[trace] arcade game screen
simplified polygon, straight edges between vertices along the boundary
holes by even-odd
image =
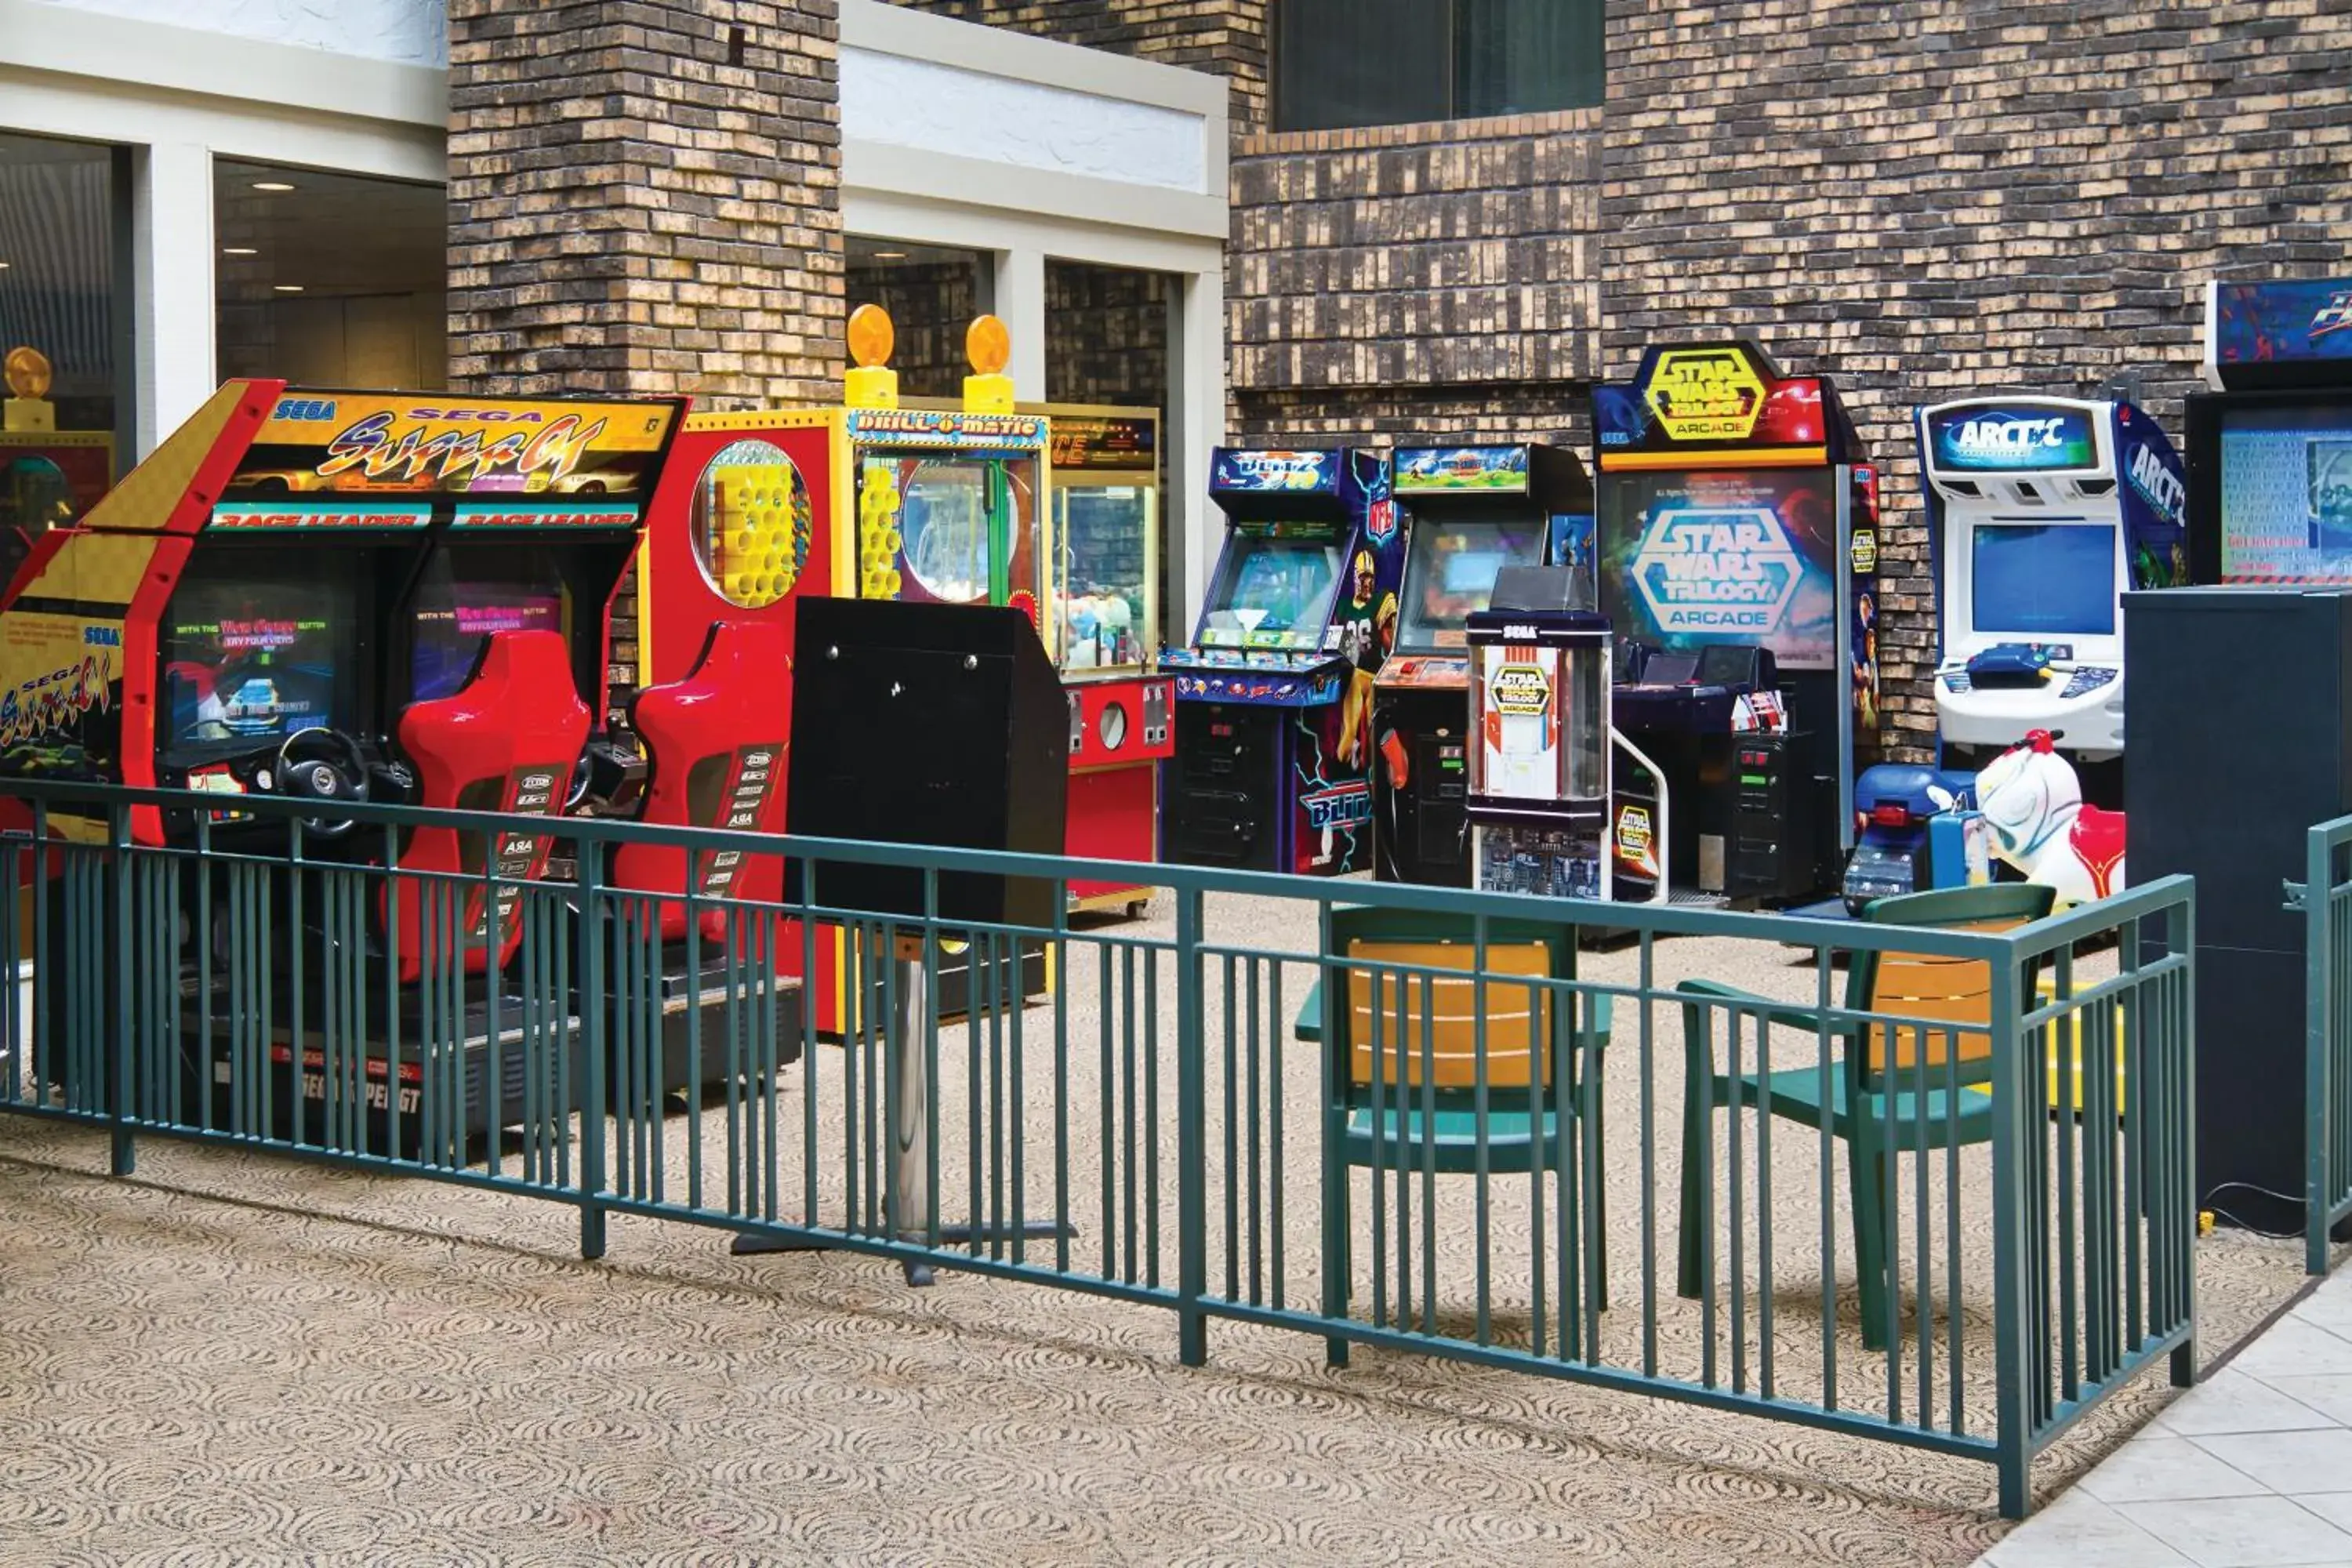
[[[2115,634],[2119,567],[2116,552],[2117,530],[2108,523],[1977,522],[1970,531],[1970,617],[1976,632],[2014,634],[2032,638]]]
[[[1065,664],[1071,668],[1098,668],[1135,663],[1141,658],[1150,542],[1148,490],[1141,486],[1066,486],[1054,489],[1057,537],[1063,552],[1065,574],[1060,597]]]
[[[1688,652],[1717,642],[1769,647],[1784,669],[1820,669],[1836,667],[1837,503],[1832,470],[1808,469],[1612,475],[1601,488],[1599,528],[1602,606],[1622,634],[1663,648]]]
[[[1339,578],[1342,547],[1338,537],[1302,538],[1237,532],[1230,539],[1223,569],[1212,588],[1199,638],[1202,647],[1258,647],[1312,650],[1320,647]]]
[[[412,701],[429,701],[454,695],[467,684],[488,636],[503,630],[564,630],[564,592],[559,569],[544,548],[533,545],[452,545],[434,552],[413,599]]]
[[[2352,583],[2352,407],[2339,405],[2231,409],[2223,413],[2221,437],[2221,581]]]
[[[1397,646],[1406,650],[1460,650],[1466,647],[1465,617],[1486,607],[1498,573],[1507,565],[1539,563],[1543,557],[1545,525],[1541,519],[1531,518],[1470,522],[1416,518],[1411,531],[1411,551],[1405,569],[1406,599]]]
[[[359,728],[357,640],[361,620],[361,562],[356,556],[305,557],[298,565],[265,563],[247,552],[220,550],[201,554],[170,600],[160,641],[163,674],[159,757],[166,766],[186,767],[279,743],[289,734],[316,727]]]

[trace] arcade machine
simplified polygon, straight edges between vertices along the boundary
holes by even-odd
[[[1614,897],[1653,897],[1664,877],[1675,902],[1784,903],[1835,884],[1853,831],[1853,756],[1875,728],[1875,474],[1829,380],[1785,376],[1758,345],[1745,340],[1649,348],[1632,381],[1594,389],[1600,605],[1617,632],[1613,721],[1635,768],[1619,773],[1614,809]]]
[[[1171,684],[1156,674],[1151,656],[1159,626],[1160,555],[1157,486],[1159,419],[1152,410],[1051,405],[1037,411],[1049,417],[1055,637],[1069,710],[1070,773],[1066,853],[1076,858],[1146,863],[1157,858],[1160,766],[1174,751]],[[1152,889],[1123,880],[1092,879],[1070,884],[1071,909],[1140,913]]]
[[[523,1068],[519,1007],[490,1035],[492,998],[521,939],[522,887],[542,872],[553,831],[357,833],[334,809],[354,799],[551,817],[562,810],[602,707],[609,608],[681,410],[676,400],[518,401],[293,389],[278,381],[231,381],[78,524],[42,534],[0,609],[0,774],[204,791],[220,803],[205,815],[139,806],[130,816],[134,842],[283,850],[288,819],[239,808],[245,797],[270,793],[318,806],[303,822],[307,858],[379,866],[362,924],[373,969],[399,997],[405,1049],[396,1091],[378,1016],[364,1019],[368,1104],[378,1120],[410,1111],[409,1136],[431,1095],[457,1089],[470,1135],[519,1118]],[[352,934],[327,929],[323,897],[305,924],[281,921],[272,975],[186,979],[188,1041],[210,1033],[215,1082],[266,1048],[291,1080],[299,1030],[303,1099],[325,1099],[320,984],[297,1016],[287,978]],[[417,1033],[418,984],[463,996],[467,1037],[430,1047]],[[53,830],[86,841],[104,837],[104,816],[53,808]],[[226,919],[229,900],[188,886],[183,906]],[[191,929],[185,963],[213,936]],[[422,1059],[451,1044],[457,1063]]]
[[[1466,887],[1472,884],[1465,718],[1469,688],[1467,619],[1485,608],[1500,570],[1544,563],[1553,520],[1590,531],[1593,501],[1591,482],[1581,462],[1565,447],[1524,445],[1401,448],[1392,457],[1396,503],[1406,512],[1406,542],[1395,649],[1376,676],[1372,716],[1377,758],[1372,770],[1375,869],[1379,879]]]
[[[1937,766],[1883,763],[1865,770],[1856,784],[1859,838],[1843,877],[1843,908],[1854,913],[1874,899],[1964,882],[1969,874],[1965,823],[1937,818],[1970,799],[1975,773],[2037,731],[2051,734],[2093,804],[2121,805],[2125,701],[2121,597],[2127,590],[2165,588],[2186,581],[2181,462],[2152,417],[2127,402],[1995,395],[1923,407],[1915,416],[1927,500],[1939,641],[1935,685],[1941,756]]]
[[[2200,1204],[2262,1230],[2300,1228],[2305,1192],[2305,899],[2326,894],[2305,888],[2306,828],[2352,810],[2352,277],[2324,281],[2218,284],[2209,289],[2205,372],[2210,390],[2186,400],[2189,587],[2126,596],[2123,630],[2135,697],[2126,714],[2126,803],[2131,873],[2138,882],[2179,871],[2197,877],[2197,1190]]]
[[[1468,806],[1479,889],[1558,897],[1608,899],[1613,875],[1609,843],[1612,789],[1610,626],[1591,606],[1591,581],[1566,566],[1504,568],[1491,587],[1492,605],[1466,616],[1465,637],[1470,659]]]
[[[1218,448],[1213,455],[1211,497],[1227,514],[1227,534],[1191,647],[1163,649],[1160,662],[1176,676],[1176,752],[1164,770],[1161,855],[1171,862],[1333,876],[1368,868],[1370,858],[1372,678],[1394,639],[1402,540],[1384,456],[1356,448],[1282,451]]]
[[[0,407],[0,584],[4,584],[30,552],[32,541],[44,531],[88,512],[113,483],[113,438],[107,431],[58,431],[56,407],[47,397],[53,381],[49,361],[35,349],[19,345],[9,350],[0,366],[9,395]]]

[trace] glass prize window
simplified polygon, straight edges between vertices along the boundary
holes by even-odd
[[[1067,669],[1137,668],[1144,661],[1146,643],[1153,634],[1148,585],[1152,548],[1151,489],[1144,485],[1085,485],[1065,482],[1053,491],[1062,578],[1057,593],[1063,667]]]

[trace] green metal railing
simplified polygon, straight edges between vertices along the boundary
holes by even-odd
[[[832,1247],[1169,1309],[1185,1363],[1206,1360],[1213,1323],[1298,1331],[1339,1363],[1355,1350],[1419,1352],[1759,1415],[1995,1463],[2005,1513],[2028,1510],[2032,1457],[2159,1355],[2187,1382],[2193,1340],[2191,888],[2175,878],[2014,931],[1932,930],[1143,866],[562,820],[572,876],[519,885],[498,879],[499,833],[549,823],[374,805],[337,807],[357,826],[323,841],[289,802],[240,800],[254,823],[215,826],[204,796],[21,784],[36,822],[0,862],[0,947],[17,963],[19,1005],[0,1010],[6,1109],[105,1128],[123,1173],[147,1134],[224,1142],[549,1199],[576,1210],[583,1256],[601,1256],[610,1214],[660,1215],[782,1247]],[[922,911],[646,894],[614,885],[615,853],[631,843],[682,849],[696,888],[713,856],[791,854],[835,868],[920,868]],[[1158,889],[1156,917],[1136,925],[954,923],[938,917],[942,877],[963,871],[1045,879],[1059,912],[1067,880],[1113,876]],[[1838,966],[1856,953],[1926,955],[1989,974],[1986,1021],[1846,1004]],[[476,848],[464,873],[387,872],[405,832],[454,827]],[[1895,1042],[1874,1100],[1839,1101],[1843,1053],[1873,1037]],[[1867,1212],[1887,1288],[1883,1309],[1862,1306],[1855,1217]],[[195,815],[172,847],[131,844],[132,805]],[[50,809],[93,802],[108,830],[93,843],[53,832]],[[1852,1140],[1868,1115],[1885,1156],[1856,1176]],[[1735,963],[1765,996],[1709,985]],[[412,941],[385,911],[405,899],[420,910]],[[1631,930],[1630,943],[1595,953],[1580,938]],[[831,1039],[819,1015],[841,996],[854,1002]],[[1790,1115],[1806,1086],[1829,1116]]]
[[[2315,825],[2307,833],[2305,879],[2299,893],[2305,917],[2306,1076],[2305,1117],[2306,1271],[2316,1276],[2327,1272],[2330,1231],[2352,1213],[2352,816]]]

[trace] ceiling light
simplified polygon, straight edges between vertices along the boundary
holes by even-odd
[[[300,293],[303,289],[303,285],[278,284],[272,286],[274,291],[283,293]]]
[[[888,261],[906,259],[908,253],[901,250],[877,250],[871,253],[872,259]]]
[[[257,191],[274,193],[292,192],[296,186],[288,183],[274,181],[258,181],[252,184],[252,188]]]
[[[9,261],[0,260],[0,269],[5,269],[12,265]]]
[[[257,255],[257,251],[255,247],[224,247],[222,254],[229,256],[247,257]]]

